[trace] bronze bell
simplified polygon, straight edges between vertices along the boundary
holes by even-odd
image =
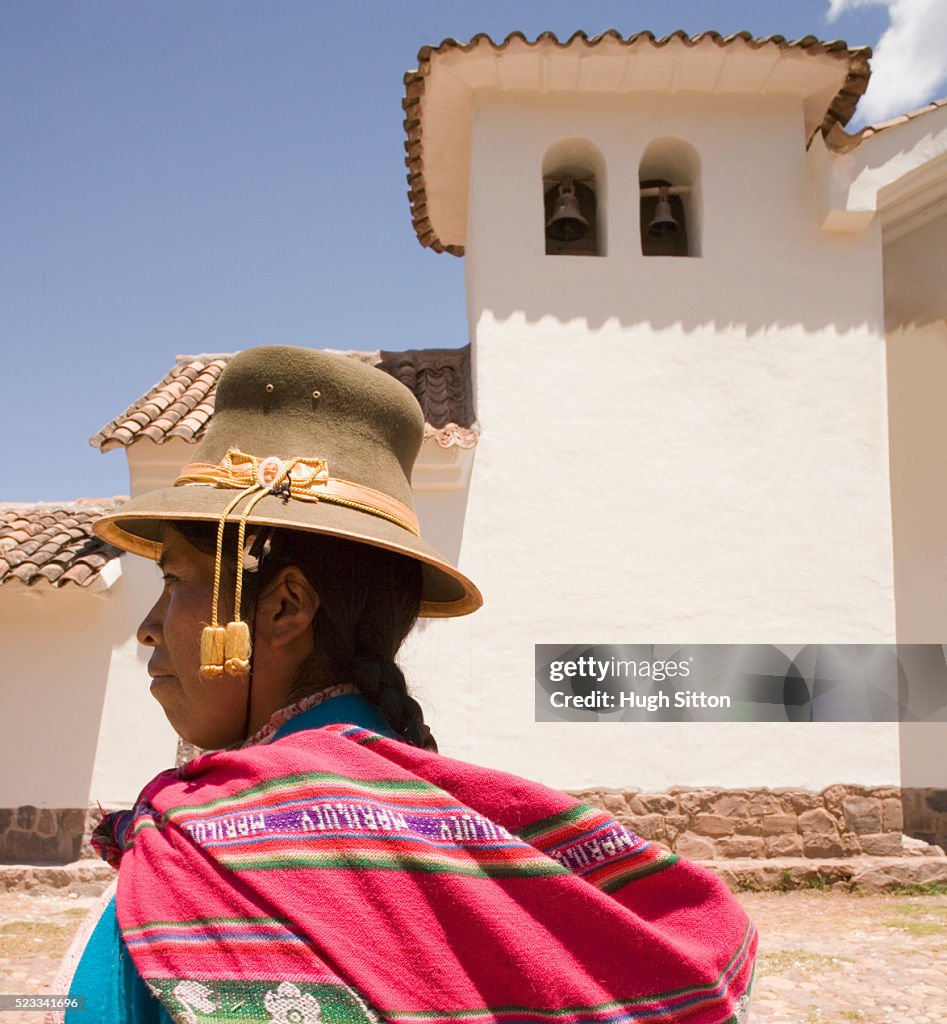
[[[582,238],[589,232],[589,223],[586,218],[582,216],[573,184],[560,184],[552,215],[546,225],[546,232],[549,237],[560,242],[572,242]]]
[[[653,237],[666,237],[677,232],[679,226],[672,213],[671,206],[666,189],[662,188],[655,210],[655,215],[648,227],[648,233]]]

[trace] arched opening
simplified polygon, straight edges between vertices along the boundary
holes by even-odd
[[[700,256],[702,249],[702,211],[700,187],[700,159],[694,147],[679,139],[661,138],[652,141],[645,150],[639,165],[639,205],[642,254],[646,256]]]
[[[543,160],[542,171],[543,219],[546,255],[605,255],[605,164],[600,152],[588,139],[572,138],[557,142],[547,150]]]

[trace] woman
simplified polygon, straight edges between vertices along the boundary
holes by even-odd
[[[628,832],[609,815],[537,784],[439,756],[393,657],[417,615],[465,615],[481,604],[475,586],[420,539],[411,503],[410,472],[424,432],[420,409],[405,388],[379,371],[323,353],[271,346],[235,356],[219,381],[214,419],[196,455],[172,488],[143,495],[100,521],[96,532],[113,543],[160,561],[164,592],[139,629],[139,640],[151,649],[152,692],[181,736],[213,751],[148,783],[133,811],[107,817],[93,841],[119,870],[117,896],[88,941],[68,990],[96,1006],[66,1021],[289,1021],[504,1022],[650,1021],[719,1024],[745,1019],[756,939],[739,905],[717,879]]]

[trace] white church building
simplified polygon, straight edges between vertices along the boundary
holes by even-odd
[[[697,858],[897,854],[904,831],[932,842],[947,838],[947,723],[536,721],[535,644],[940,643],[947,617],[947,108],[943,101],[852,135],[843,131],[868,83],[870,50],[804,39],[606,33],[601,37],[476,39],[423,48],[404,85],[410,209],[420,244],[465,261],[469,339],[466,348],[347,355],[373,361],[413,388],[429,424],[413,484],[423,534],[479,585],[485,606],[471,617],[420,624],[402,662],[443,752],[593,795],[644,834]],[[100,545],[89,533],[95,507],[4,507],[0,541],[0,685],[11,730],[3,757],[30,770],[0,772],[0,859],[69,859],[77,854],[87,807],[128,803],[152,775],[176,761],[177,740],[150,696],[134,628],[158,592],[154,566]],[[166,378],[92,439],[112,459],[127,454],[132,494],[171,482],[212,414],[214,386],[227,356],[181,356]],[[36,767],[36,703],[44,705],[43,758]]]

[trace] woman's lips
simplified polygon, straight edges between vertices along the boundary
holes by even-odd
[[[154,679],[171,677],[171,673],[164,668],[160,663],[155,661],[156,653],[152,657],[148,662],[147,669],[148,674]]]

